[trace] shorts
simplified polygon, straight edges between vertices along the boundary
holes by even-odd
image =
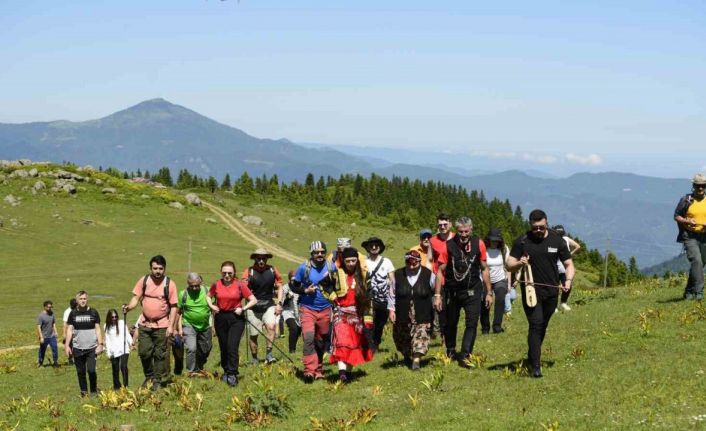
[[[250,336],[262,335],[260,333],[265,333],[265,328],[262,326],[271,325],[277,325],[277,317],[275,314],[275,306],[271,306],[264,312],[259,312],[252,310],[246,310],[246,315],[250,332]]]

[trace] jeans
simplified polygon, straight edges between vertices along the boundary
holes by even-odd
[[[80,390],[82,394],[86,394],[88,391],[86,377],[87,372],[90,384],[90,393],[97,393],[96,353],[94,349],[83,350],[77,349],[73,349],[73,354]]]
[[[158,383],[167,383],[169,375],[168,367],[167,350],[166,328],[154,328],[140,327],[139,332],[138,350],[142,365],[145,378]]]
[[[183,328],[183,336],[184,347],[186,351],[186,369],[190,372],[202,371],[212,348],[212,332],[210,327],[203,332],[199,332],[190,325],[184,323]]]
[[[558,300],[558,295],[555,288],[551,288],[535,287],[537,299],[537,304],[533,307],[528,307],[526,304],[524,287],[522,288],[523,306],[529,325],[528,332],[528,359],[531,365],[535,368],[539,368],[541,364],[541,347],[546,334],[549,322],[556,309]]]
[[[704,289],[704,265],[706,265],[706,235],[700,238],[689,238],[684,241],[684,247],[686,251],[687,257],[690,263],[690,268],[689,275],[685,292],[686,295],[698,295],[703,297]]]
[[[48,338],[44,338],[44,342],[40,343],[38,354],[38,365],[43,365],[44,359],[45,354],[47,346],[51,347],[53,362],[54,365],[58,364],[58,355],[57,340],[55,336],[53,336]]]
[[[507,313],[512,311],[512,302],[516,299],[517,295],[516,291],[514,288],[510,287],[508,293],[505,297],[505,304],[504,311]]]
[[[214,323],[221,353],[221,365],[226,375],[230,375],[237,376],[239,367],[239,347],[241,338],[245,328],[245,321],[244,316],[239,316],[231,311],[221,311],[215,315]]]
[[[116,390],[120,389],[122,385],[123,386],[128,387],[128,364],[129,354],[123,354],[125,355],[110,358],[112,370],[113,388]],[[122,375],[123,382],[121,386],[120,375]]]
[[[465,358],[470,355],[473,351],[482,301],[482,285],[479,280],[476,284],[467,289],[452,289],[446,288],[445,308],[446,310],[446,320],[445,341],[447,351],[454,351],[456,347],[456,338],[461,309],[464,309],[465,319],[465,327],[462,341],[461,352],[461,358]]]
[[[373,337],[375,344],[379,348],[380,344],[382,340],[382,336],[385,325],[389,318],[389,313],[386,303],[382,304],[377,303],[373,302]]]
[[[494,333],[502,332],[502,321],[505,309],[505,298],[508,292],[508,287],[507,280],[502,280],[492,284],[492,288],[495,296],[494,306],[493,304],[494,312],[494,316],[492,325],[492,329]],[[488,333],[490,329],[490,309],[486,307],[482,302],[481,307],[480,321],[483,334],[484,333]]]

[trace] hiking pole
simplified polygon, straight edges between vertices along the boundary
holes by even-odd
[[[127,317],[126,319],[127,314],[127,310],[123,307],[123,325],[124,325],[123,329],[124,335],[123,333],[124,344],[124,348],[123,355],[127,354],[128,353],[126,337],[127,337]]]
[[[245,319],[246,323],[245,327],[246,337],[246,356],[247,358],[245,366],[247,366],[250,360],[251,355],[250,352],[250,343],[249,326],[249,321],[246,316],[247,310],[243,310],[245,311],[242,311],[242,317]]]
[[[274,347],[288,360],[296,367],[296,365],[295,361],[278,346],[276,344],[273,339],[272,343],[273,347]],[[257,326],[252,324],[248,318],[247,315],[244,315],[246,321],[249,325],[248,326],[252,325],[253,328],[266,339],[267,339],[267,335],[257,328]]]

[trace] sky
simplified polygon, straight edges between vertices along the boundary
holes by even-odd
[[[259,137],[284,138],[297,142],[442,150],[491,155],[500,165],[504,159],[524,160],[550,169],[553,164],[575,165],[578,170],[649,170],[665,163],[660,154],[669,154],[676,167],[663,175],[690,177],[693,169],[706,170],[706,158],[702,154],[706,124],[706,3],[699,0],[672,2],[644,0],[575,2],[543,1],[358,1],[354,2],[247,0],[120,1],[80,0],[61,2],[0,0],[0,123],[58,120],[80,121],[102,117],[147,99],[161,97]]]

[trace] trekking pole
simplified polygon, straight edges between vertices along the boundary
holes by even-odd
[[[276,344],[273,339],[272,343],[273,347],[274,347],[288,360],[296,367],[296,365],[295,361],[278,346]],[[249,325],[248,326],[252,325],[253,328],[266,339],[267,339],[267,335],[257,328],[257,326],[251,324],[250,320],[248,319],[247,315],[244,315],[246,321]],[[248,342],[249,344],[249,339]]]
[[[242,315],[246,322],[245,328],[246,336],[246,358],[247,358],[245,366],[247,366],[249,363],[251,355],[250,352],[250,346],[249,321],[246,316],[246,310],[242,312]]]
[[[127,320],[126,315],[127,317],[127,312],[124,308],[123,311],[123,322],[124,326],[123,329],[124,335],[123,333],[124,343],[124,348],[123,355],[128,353],[126,337],[127,337]]]

